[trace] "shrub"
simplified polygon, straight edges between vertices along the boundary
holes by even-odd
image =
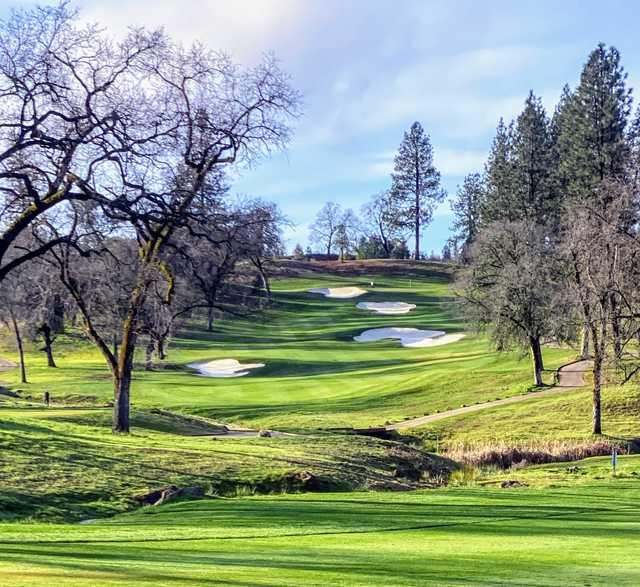
[[[463,465],[462,467],[452,472],[449,478],[449,485],[458,486],[467,486],[474,485],[478,477],[478,472],[476,468],[468,465]]]

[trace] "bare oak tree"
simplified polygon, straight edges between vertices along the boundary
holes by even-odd
[[[158,48],[162,41],[161,34],[132,30],[121,43],[112,43],[94,26],[76,25],[75,12],[64,2],[55,7],[15,10],[0,25],[0,281],[16,267],[40,255],[67,238],[64,232],[50,232],[53,213],[70,201],[85,200],[95,195],[91,186],[96,180],[97,165],[103,161],[156,133],[152,123],[135,136],[126,136],[122,122],[132,116],[134,78],[145,54]],[[37,237],[39,246],[27,249],[16,246],[20,237],[29,233]]]

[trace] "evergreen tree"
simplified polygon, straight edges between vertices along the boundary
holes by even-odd
[[[403,228],[412,228],[415,236],[415,246],[414,257],[419,260],[420,254],[420,227],[426,225],[431,221],[433,210],[437,204],[444,198],[444,193],[440,188],[440,175],[433,165],[433,152],[429,137],[424,131],[419,122],[414,122],[410,129],[405,133],[394,161],[394,171],[392,175],[392,195],[394,202],[401,214],[401,223]]]
[[[625,131],[631,107],[630,89],[626,86],[627,75],[621,65],[619,52],[613,47],[607,48],[602,42],[589,56],[581,75],[580,82],[568,104],[565,123],[559,128],[558,143],[560,176],[565,178],[567,190],[570,196],[580,198],[591,197],[595,188],[604,178],[617,179],[623,177],[628,149],[625,138]]]
[[[627,140],[629,148],[629,155],[627,163],[627,176],[628,180],[635,189],[640,189],[640,108],[638,108],[635,116],[631,125],[627,136]]]
[[[562,90],[560,98],[556,106],[552,117],[550,123],[549,131],[550,135],[553,172],[553,188],[557,193],[564,194],[566,190],[568,179],[565,175],[565,170],[560,168],[561,152],[561,136],[567,136],[569,132],[571,121],[572,102],[575,98],[569,86],[565,84]]]
[[[478,173],[473,173],[468,175],[464,178],[463,185],[459,187],[455,198],[451,203],[451,208],[454,214],[454,222],[452,227],[455,232],[453,239],[454,243],[461,243],[463,261],[468,257],[469,248],[478,234],[480,222],[480,211],[484,200],[485,192],[484,182],[482,176]]]
[[[487,183],[487,196],[483,204],[483,217],[488,223],[499,221],[514,221],[530,219],[543,224],[557,211],[556,193],[552,188],[553,163],[552,140],[548,118],[539,98],[530,92],[522,112],[515,121],[508,127],[500,120],[486,169]]]
[[[613,47],[607,48],[602,42],[589,56],[581,74],[580,82],[568,104],[565,124],[561,128],[558,136],[559,174],[564,180],[567,194],[574,202],[595,201],[597,193],[604,180],[622,180],[626,176],[629,151],[626,129],[631,107],[631,91],[626,85],[627,75],[621,65],[619,52]],[[612,291],[610,297],[612,312],[611,326],[616,360],[621,356],[620,325],[617,317],[619,302],[618,295]],[[582,344],[582,355],[587,356],[590,338],[595,342],[585,323]]]
[[[485,169],[486,183],[486,194],[481,207],[481,215],[484,223],[489,223],[507,218],[512,219],[516,217],[515,211],[512,210],[513,204],[512,194],[513,190],[513,125],[506,126],[504,120],[500,118]]]
[[[531,92],[526,100],[524,109],[517,119],[513,139],[513,196],[515,200],[514,207],[517,219],[530,219],[543,224],[558,212],[551,181],[553,169],[552,144],[548,118],[539,98]]]

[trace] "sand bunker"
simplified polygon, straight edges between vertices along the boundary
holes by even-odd
[[[377,314],[388,315],[406,314],[417,307],[416,305],[403,302],[360,302],[355,306],[359,309],[366,310],[370,310]]]
[[[311,293],[321,294],[328,298],[345,299],[358,297],[368,292],[366,290],[352,286],[350,287],[326,288],[312,288],[308,290]]]
[[[198,370],[202,376],[222,378],[227,377],[239,377],[249,374],[249,370],[264,367],[264,363],[242,364],[238,361],[234,359],[222,359],[220,360],[215,360],[203,363],[192,363],[187,366]]]
[[[353,338],[358,342],[372,342],[387,339],[398,339],[403,347],[408,347],[412,348],[438,346],[455,342],[463,338],[464,334],[447,334],[443,331],[421,330],[413,328],[393,327],[388,328],[381,328],[366,330],[360,335]]]

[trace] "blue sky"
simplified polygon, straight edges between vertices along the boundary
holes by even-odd
[[[498,117],[512,118],[518,113],[529,90],[534,89],[551,111],[565,82],[575,85],[588,52],[600,41],[619,47],[631,87],[640,79],[640,1],[532,1],[328,0],[108,0],[86,0],[76,3],[85,18],[102,23],[116,35],[130,24],[165,27],[168,32],[186,42],[196,39],[233,54],[240,63],[254,63],[264,51],[274,51],[304,96],[304,112],[288,151],[244,172],[234,183],[235,192],[275,200],[296,226],[285,233],[291,248],[297,241],[306,244],[307,226],[323,203],[329,199],[356,210],[374,193],[388,186],[393,155],[405,131],[415,119],[421,122],[430,135],[444,186],[452,195],[465,174],[482,168]],[[447,237],[451,218],[447,201],[437,211],[432,225],[424,231],[423,250],[440,250]],[[0,2],[3,8],[26,2]]]

